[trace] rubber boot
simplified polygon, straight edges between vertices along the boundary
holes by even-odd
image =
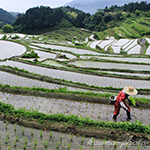
[[[113,121],[114,119],[116,122],[117,115],[114,115],[113,117]]]
[[[130,112],[127,112],[127,116],[128,118],[126,119],[131,120],[131,116]]]

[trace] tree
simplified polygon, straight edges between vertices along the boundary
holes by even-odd
[[[99,31],[103,31],[107,29],[107,26],[103,18],[99,25],[98,30]]]
[[[7,24],[3,26],[3,32],[6,33],[13,33],[13,27],[11,25]]]
[[[135,11],[136,16],[139,16],[140,15],[140,11],[138,10]]]

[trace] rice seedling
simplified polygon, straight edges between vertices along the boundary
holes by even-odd
[[[14,131],[16,131],[16,123],[14,126]]]
[[[83,145],[84,137],[84,136],[82,136],[81,142]]]
[[[62,134],[60,134],[60,139],[62,139]]]
[[[37,139],[35,137],[34,145],[37,146]]]
[[[7,139],[9,139],[9,131],[7,134]]]
[[[33,137],[33,128],[31,128],[31,134]]]
[[[42,136],[42,131],[40,131],[40,138],[42,138],[43,134]]]
[[[80,150],[82,150],[82,146],[80,144]]]
[[[70,150],[71,144],[72,143],[68,144],[68,150]]]
[[[52,138],[52,132],[50,132],[50,138]]]
[[[127,142],[126,147],[127,150],[129,145],[129,144]]]
[[[10,147],[9,145],[8,150],[11,150],[11,146]]]
[[[72,143],[73,141],[73,135],[70,135],[71,141]]]
[[[16,135],[16,141],[18,141],[18,135]]]
[[[22,133],[24,136],[24,127],[22,127]]]
[[[5,143],[7,146],[8,142],[8,139],[6,137],[5,139]]]
[[[5,129],[7,130],[7,125],[5,125]]]
[[[45,147],[46,149],[47,147],[47,141],[48,143],[47,139],[44,143]]]
[[[114,148],[116,148],[117,144],[115,140],[114,144]]]
[[[25,139],[25,144],[27,144],[27,136]]]
[[[60,148],[59,147],[59,142],[56,142],[56,149]]]
[[[106,140],[106,138],[103,143],[103,146],[105,146]]]
[[[23,147],[23,149],[26,150],[26,144],[24,142]]]
[[[15,148],[16,146],[16,141],[13,141],[14,145]]]

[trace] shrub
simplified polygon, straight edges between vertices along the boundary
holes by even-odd
[[[23,58],[39,58],[38,54],[33,51],[35,50],[32,50],[31,53],[24,54],[22,57]]]
[[[11,25],[7,24],[3,26],[3,32],[6,33],[13,33],[13,27]]]

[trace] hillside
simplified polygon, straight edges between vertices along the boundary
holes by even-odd
[[[131,2],[130,0],[120,0],[122,1],[114,0],[81,0],[83,1],[79,0],[74,0],[71,2],[66,4],[65,6],[75,7],[77,9],[84,11],[84,12],[93,14],[99,9],[104,9],[107,5],[107,7],[111,7],[112,5],[116,5],[121,6],[125,4],[127,4]],[[132,2],[141,2],[141,0],[132,0]],[[146,1],[149,2],[150,2],[150,1]]]
[[[84,27],[84,25],[82,25],[82,22],[86,16],[90,16],[89,15],[79,10],[69,7],[65,7],[55,8],[53,9],[49,7],[41,6],[40,7],[36,7],[28,9],[25,14],[20,14],[16,20],[13,25],[14,27],[15,32],[19,32],[31,34],[37,34],[51,31],[56,30],[63,28],[66,28],[74,26],[79,27]]]
[[[98,31],[98,32],[106,30],[112,28],[121,26],[125,22],[134,22],[134,20],[136,25],[136,19],[141,18],[150,17],[150,3],[144,2],[140,2],[142,3],[133,3],[125,4],[124,6],[120,6],[114,5],[116,6],[107,7],[103,10],[99,9],[95,14],[91,15],[90,14],[68,6],[66,7],[55,8],[53,9],[49,7],[45,7],[43,6],[31,8],[27,10],[25,14],[20,14],[16,20],[13,25],[14,27],[14,31],[17,32],[31,34],[41,34],[43,33],[61,29],[64,28],[72,27],[85,28],[94,31]],[[149,34],[149,30],[148,32],[142,31],[140,34],[140,36],[147,34]]]
[[[8,12],[4,10],[1,8],[0,9],[0,25],[1,27],[6,24],[11,24],[14,20],[15,22],[15,17]]]
[[[134,18],[125,20],[120,26],[114,28],[110,28],[104,31],[96,33],[95,36],[96,39],[105,39],[107,35],[108,36],[114,36],[116,40],[117,39],[126,38],[134,39],[139,38],[145,35],[147,35],[149,38],[150,32],[150,18],[144,17],[137,17],[139,18]]]
[[[13,11],[9,12],[16,18],[19,13],[20,12],[11,12]]]

